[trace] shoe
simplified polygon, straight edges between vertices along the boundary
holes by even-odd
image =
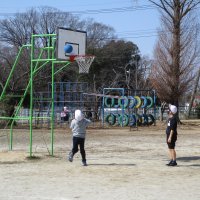
[[[87,165],[86,161],[82,161],[82,166],[87,166]]]
[[[176,161],[172,161],[170,165],[168,166],[177,166],[177,165]]]
[[[68,160],[71,162],[73,162],[73,155],[71,151],[69,154]]]
[[[171,161],[167,164],[165,165],[170,166],[173,161],[174,160],[169,160]]]

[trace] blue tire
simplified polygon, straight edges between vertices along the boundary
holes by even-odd
[[[137,119],[135,114],[134,113],[130,115],[129,118],[129,125],[131,126],[135,126],[136,124]]]
[[[128,96],[129,104],[129,108],[134,108],[137,103],[136,99],[132,96]]]
[[[142,102],[141,108],[145,108],[147,105],[147,98],[144,96],[139,97],[141,98]]]

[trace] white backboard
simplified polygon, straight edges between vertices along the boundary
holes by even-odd
[[[60,26],[57,30],[57,51],[56,53],[57,59],[65,60],[69,60],[70,55],[85,55],[86,43],[86,33],[85,31],[66,29],[68,28],[60,28]],[[64,47],[65,49],[65,45],[71,45],[73,50],[69,53],[65,52]]]

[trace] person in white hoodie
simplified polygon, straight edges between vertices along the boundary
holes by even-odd
[[[78,147],[80,148],[80,152],[82,157],[82,164],[83,166],[87,166],[86,158],[85,147],[84,148],[85,144],[86,128],[91,122],[91,121],[85,118],[84,117],[81,111],[82,110],[75,110],[75,119],[72,120],[70,127],[71,130],[72,128],[73,140],[73,145],[72,149],[69,154],[68,160],[71,162],[73,161],[73,157],[78,151]]]

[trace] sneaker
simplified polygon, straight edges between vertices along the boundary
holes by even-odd
[[[176,161],[172,161],[170,165],[168,166],[177,166],[177,165]]]
[[[87,166],[87,165],[86,161],[82,161],[82,166]]]
[[[170,166],[173,161],[174,160],[169,160],[171,161],[167,164],[165,165]]]
[[[73,161],[73,155],[71,151],[69,154],[68,160],[71,162]]]

